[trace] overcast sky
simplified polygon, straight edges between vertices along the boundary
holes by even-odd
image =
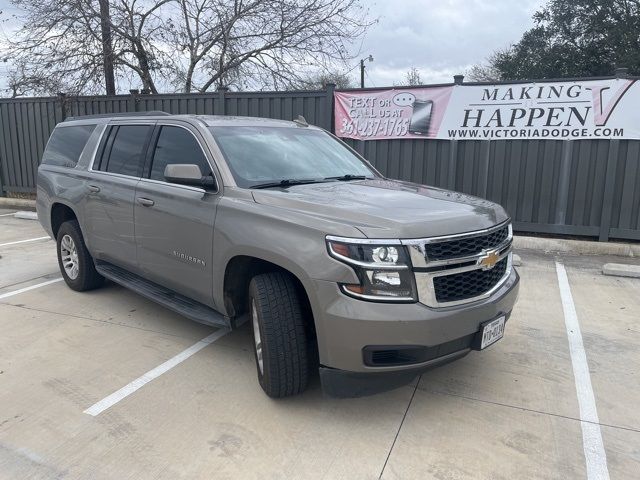
[[[419,70],[423,83],[450,82],[454,74],[463,73],[474,64],[482,61],[493,51],[517,41],[525,30],[532,26],[531,16],[545,1],[539,0],[381,0],[371,1],[363,0],[369,7],[372,18],[379,17],[379,23],[371,27],[361,45],[362,58],[372,54],[375,60],[367,65],[366,85],[371,86],[389,86],[402,82],[408,68],[415,67]],[[0,11],[4,11],[3,18],[11,11],[8,0],[0,0]],[[358,58],[353,65],[352,76],[355,82],[359,82]],[[4,84],[2,76],[6,75],[6,66],[0,64],[0,87]],[[6,31],[9,25],[5,23],[0,28]],[[361,47],[359,42],[353,47],[357,50]]]
[[[453,75],[464,72],[473,65],[484,60],[493,51],[518,41],[524,31],[533,26],[532,15],[545,1],[538,0],[377,0],[371,3],[371,14],[375,17],[380,17],[379,23],[370,29],[363,43],[362,56],[373,55],[375,61],[367,64],[368,76],[365,81],[373,86],[385,86],[401,82],[407,70],[412,67],[418,68],[424,83],[451,82]]]

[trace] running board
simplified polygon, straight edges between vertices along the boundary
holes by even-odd
[[[104,262],[96,262],[96,269],[101,275],[151,300],[156,302],[177,313],[199,323],[219,327],[232,328],[231,322],[228,318],[211,308],[207,306],[159,285],[114,265]]]

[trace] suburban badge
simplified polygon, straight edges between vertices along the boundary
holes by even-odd
[[[206,266],[206,262],[203,260],[184,253],[173,250],[172,255],[177,257],[188,262],[189,262],[203,266]]]

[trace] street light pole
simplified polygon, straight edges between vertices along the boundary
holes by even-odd
[[[373,60],[373,56],[369,55],[368,57],[360,60],[360,80],[361,78],[360,84],[360,88],[364,88],[365,86],[365,79],[364,81],[365,73],[365,60],[367,60],[370,62],[374,61]]]

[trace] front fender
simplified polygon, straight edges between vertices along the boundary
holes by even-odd
[[[213,250],[214,302],[219,309],[224,307],[224,277],[227,264],[235,257],[241,255],[265,260],[289,271],[300,280],[311,300],[312,295],[311,280],[323,280],[344,283],[355,283],[359,281],[353,269],[329,256],[326,246],[325,240],[326,234],[361,237],[362,233],[355,228],[313,218],[303,213],[243,200],[222,198],[218,206],[215,224]]]

